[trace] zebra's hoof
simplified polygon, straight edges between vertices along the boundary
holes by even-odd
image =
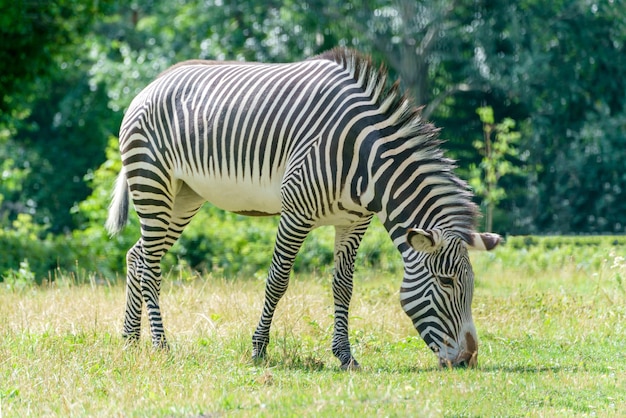
[[[260,365],[266,362],[266,350],[264,349],[260,349],[260,350],[255,348],[253,351],[252,356],[252,363],[255,365]]]
[[[164,338],[156,341],[153,341],[153,349],[157,351],[161,351],[166,352],[170,351],[170,347],[167,341]]]
[[[265,356],[252,356],[252,365],[257,366],[261,366],[265,364],[267,360],[266,360]]]
[[[261,362],[265,361],[267,350],[267,343],[262,343],[253,341],[252,348],[252,360],[254,364],[263,363]]]
[[[346,362],[341,364],[341,370],[348,371],[358,371],[362,370],[360,365],[354,358],[350,358],[350,360]]]
[[[122,337],[124,340],[124,344],[123,349],[125,350],[130,349],[137,346],[139,342],[139,336],[134,334],[128,334],[124,333],[123,332]]]

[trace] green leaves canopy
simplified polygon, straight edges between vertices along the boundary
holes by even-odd
[[[505,233],[578,233],[623,232],[626,224],[626,173],[624,169],[626,126],[626,3],[614,1],[471,1],[358,0],[338,3],[325,0],[292,1],[149,0],[128,3],[103,0],[57,0],[45,3],[22,0],[3,3],[0,15],[0,170],[0,220],[8,231],[20,213],[28,213],[33,223],[43,226],[40,236],[69,234],[77,230],[93,230],[101,215],[87,215],[81,203],[93,192],[93,171],[108,159],[104,152],[109,137],[116,135],[123,111],[135,94],[168,65],[189,58],[249,60],[271,62],[300,60],[340,44],[371,53],[377,62],[384,62],[424,110],[424,115],[442,127],[450,154],[459,160],[459,173],[467,179],[471,165],[479,167],[483,157],[473,144],[484,136],[476,108],[491,106],[495,121],[514,120],[521,136],[516,143],[517,154],[506,157],[506,171],[516,171],[520,175],[499,177],[498,185],[503,191],[494,210],[494,231]],[[106,211],[91,205],[89,211]]]

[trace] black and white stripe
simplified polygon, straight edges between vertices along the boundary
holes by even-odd
[[[356,367],[348,339],[348,316],[355,256],[362,237],[374,213],[378,215],[404,258],[406,268],[402,296],[403,305],[424,338],[446,360],[458,364],[465,331],[476,341],[470,310],[473,279],[465,245],[485,240],[473,232],[477,211],[465,184],[453,175],[453,163],[442,155],[435,127],[421,120],[419,111],[399,91],[398,83],[388,88],[386,70],[374,66],[370,59],[344,49],[336,49],[310,60],[291,64],[268,64],[196,61],[179,64],[162,74],[132,101],[119,131],[123,168],[118,180],[106,227],[114,234],[126,223],[129,190],[141,222],[141,238],[128,254],[127,295],[124,334],[133,339],[138,338],[142,303],[146,303],[154,345],[167,346],[158,301],[161,277],[159,262],[205,201],[238,213],[261,215],[280,214],[279,228],[267,282],[263,312],[253,337],[254,357],[264,357],[275,307],[287,288],[289,273],[301,244],[312,229],[321,225],[336,225],[334,291],[335,302],[335,329],[332,348],[344,368]],[[463,271],[462,285],[454,293],[435,285],[441,268]],[[439,238],[436,250],[415,248],[406,237],[413,227]],[[495,238],[482,246],[487,250],[498,244]],[[454,347],[458,351],[442,355]]]

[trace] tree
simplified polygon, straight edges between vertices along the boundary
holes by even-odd
[[[520,140],[521,136],[519,132],[513,130],[515,126],[515,121],[507,117],[501,122],[496,125],[492,107],[485,106],[477,109],[478,114],[483,125],[483,139],[474,141],[473,145],[483,157],[479,166],[470,165],[470,178],[469,182],[475,193],[483,199],[483,203],[486,207],[486,213],[485,230],[489,232],[493,231],[493,214],[496,207],[507,195],[506,190],[498,183],[503,176],[511,174],[523,174],[521,167],[514,165],[511,160],[519,155],[516,147]]]
[[[132,98],[160,72],[176,61],[193,58],[250,60],[271,62],[300,60],[338,45],[356,47],[389,66],[392,79],[399,78],[418,104],[426,105],[423,115],[440,126],[450,155],[458,159],[460,176],[468,177],[470,164],[479,167],[483,158],[469,139],[481,134],[483,127],[474,110],[484,105],[494,108],[495,120],[514,119],[522,136],[518,144],[519,154],[509,162],[526,168],[524,176],[503,176],[497,182],[507,193],[499,202],[494,215],[494,228],[512,233],[624,231],[626,202],[621,196],[626,185],[621,162],[626,153],[621,145],[626,129],[626,87],[624,46],[626,42],[625,2],[553,1],[453,0],[422,2],[403,0],[358,0],[334,3],[328,0],[219,2],[210,0],[120,2],[88,0],[57,0],[41,8],[37,2],[22,0],[4,4],[0,18],[0,62],[8,63],[0,73],[2,104],[0,119],[0,161],[3,177],[0,187],[0,220],[12,220],[21,212],[31,213],[35,222],[50,224],[54,233],[85,226],[67,211],[91,191],[83,178],[103,162],[106,139],[118,129],[122,113]]]
[[[484,65],[493,89],[506,93],[506,98],[521,110],[515,120],[528,120],[528,133],[520,144],[520,157],[528,166],[541,168],[525,178],[524,188],[509,205],[510,212],[516,220],[512,232],[590,233],[623,232],[626,224],[626,200],[623,196],[626,185],[622,161],[626,158],[626,149],[618,144],[625,138],[626,82],[626,27],[623,17],[626,13],[626,3],[606,1],[595,2],[573,1],[539,2],[535,0],[499,4],[498,32],[483,26],[477,28],[479,48],[485,51]],[[491,42],[495,33],[497,42]]]
[[[0,17],[0,37],[2,41],[0,49],[0,62],[4,63],[0,76],[0,116],[0,129],[9,129],[18,121],[28,114],[28,105],[34,98],[38,84],[45,81],[55,65],[56,58],[65,52],[68,45],[73,45],[80,36],[89,30],[91,22],[98,14],[98,2],[91,0],[59,0],[47,3],[45,8],[38,2],[18,0],[16,1],[3,1]]]
[[[47,3],[44,8],[40,2],[19,0],[11,2],[3,2],[0,18],[0,61],[4,65],[0,74],[0,156],[3,180],[0,189],[0,220],[7,224],[21,213],[30,213],[36,222],[43,224],[54,224],[56,215],[66,217],[59,222],[68,226],[69,209],[72,205],[72,198],[82,199],[87,194],[79,187],[76,195],[67,187],[82,183],[80,179],[86,171],[84,163],[79,172],[67,170],[81,155],[80,151],[88,151],[84,158],[89,158],[91,151],[84,148],[98,144],[85,140],[85,133],[94,132],[93,124],[74,134],[57,130],[65,119],[85,112],[90,105],[88,96],[80,88],[80,81],[85,79],[85,72],[80,69],[84,53],[82,36],[89,32],[92,23],[109,1],[79,0],[59,0]],[[48,210],[38,211],[38,207],[47,205]],[[77,126],[80,120],[72,122]]]

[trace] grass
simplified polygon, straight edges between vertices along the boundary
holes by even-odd
[[[145,323],[142,341],[136,348],[124,349],[120,333],[125,291],[121,285],[97,284],[97,280],[78,285],[69,277],[60,277],[53,285],[10,288],[0,282],[0,416],[165,416],[169,417],[276,416],[620,416],[626,408],[626,295],[621,277],[626,277],[625,248],[610,247],[532,251],[504,248],[493,254],[472,254],[477,278],[473,312],[480,339],[479,366],[470,370],[439,370],[435,357],[418,336],[398,304],[399,277],[391,272],[359,271],[351,313],[351,338],[356,356],[364,368],[359,372],[341,372],[329,348],[332,330],[332,302],[329,277],[316,275],[296,276],[277,310],[267,364],[250,364],[250,339],[262,307],[263,281],[209,277],[199,280],[172,276],[165,281],[162,299],[164,318],[172,349],[169,353],[154,352],[149,345]]]

